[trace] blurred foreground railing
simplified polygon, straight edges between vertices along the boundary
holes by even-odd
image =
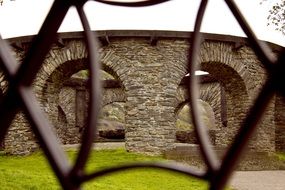
[[[174,171],[186,174],[193,177],[208,181],[210,185],[210,189],[223,189],[247,144],[273,95],[277,92],[284,96],[285,94],[284,75],[284,68],[285,52],[277,59],[272,58],[270,53],[271,49],[263,44],[261,45],[233,1],[227,0],[225,1],[248,37],[249,42],[257,56],[266,69],[269,76],[261,91],[250,110],[233,142],[229,147],[223,160],[219,162],[211,146],[208,134],[201,126],[201,122],[198,112],[197,100],[198,96],[198,82],[194,73],[197,68],[198,53],[200,48],[200,28],[204,13],[207,4],[207,0],[201,1],[197,16],[189,53],[189,68],[190,72],[189,93],[191,97],[191,103],[193,119],[204,162],[207,166],[204,171],[197,170],[184,166],[182,167],[176,164],[158,163],[139,163],[121,166],[88,174],[83,171],[90,152],[96,130],[97,117],[90,116],[98,116],[101,90],[99,74],[100,68],[97,52],[98,45],[90,29],[83,7],[87,0],[55,0],[46,19],[43,24],[40,31],[33,41],[29,50],[20,66],[12,55],[10,48],[4,40],[0,39],[0,65],[8,81],[9,85],[7,91],[1,99],[0,106],[0,145],[4,140],[4,138],[13,119],[20,109],[24,111],[40,144],[43,149],[48,160],[60,182],[63,189],[80,189],[83,183],[101,176],[118,171],[143,167],[160,168]],[[90,73],[90,104],[88,110],[88,123],[83,134],[81,147],[74,165],[70,165],[65,154],[52,131],[49,123],[42,113],[31,86],[45,58],[56,38],[57,32],[68,10],[71,6],[75,6],[80,16],[84,29],[85,39],[88,50],[88,65]],[[132,7],[149,6],[165,2],[170,0],[121,1],[95,0],[99,2],[114,5]]]

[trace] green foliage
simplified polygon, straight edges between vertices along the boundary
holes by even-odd
[[[279,0],[275,1],[271,8],[270,8],[268,17],[267,18],[268,22],[267,25],[274,25],[272,26],[276,29],[275,30],[282,32],[283,35],[285,35],[285,0]],[[262,0],[262,2],[264,1],[268,1],[266,0]]]
[[[89,71],[87,70],[82,70],[72,75],[72,79],[73,78],[88,79],[89,77]]]
[[[189,104],[187,104],[183,106],[178,115],[178,119],[188,123],[190,123],[188,124],[192,123],[191,113],[190,112],[190,108]]]
[[[185,189],[194,190],[207,189],[207,185],[206,183],[181,174],[155,169],[133,169],[133,170],[116,173],[105,177],[101,177],[86,184],[84,189],[116,190],[123,189],[129,190],[133,189],[138,190],[159,190],[163,189],[166,190]],[[0,173],[1,189],[7,190],[11,189],[24,190],[28,189],[33,190],[48,190],[59,189],[58,183],[55,177],[45,159],[42,153],[36,153],[29,156],[22,157],[10,156],[0,156]],[[108,167],[131,162],[140,161],[163,161],[163,158],[146,156],[138,154],[129,153],[122,149],[116,150],[109,150],[93,151],[89,157],[88,164],[86,171],[90,172],[94,170],[100,170]],[[76,157],[76,152],[71,150],[68,154],[71,161]]]
[[[113,75],[112,77],[112,75],[108,73],[103,70],[101,70],[101,74],[100,72],[102,80],[106,80],[110,79],[108,80],[113,79],[114,80],[115,79]]]
[[[285,161],[285,153],[276,153],[276,155],[280,161]]]
[[[89,70],[82,70],[72,75],[73,78],[88,79],[89,77]],[[104,80],[113,79],[114,81],[114,77],[108,73],[103,70],[101,70],[100,75],[102,80]]]
[[[190,111],[191,111],[190,108],[189,104],[185,104],[187,105],[184,105],[177,116],[176,127],[179,130],[193,130],[192,117]],[[209,129],[213,129],[215,126],[215,118],[214,113],[211,107],[208,103],[201,100],[200,99],[198,105],[199,107],[200,115],[204,125]]]
[[[193,130],[193,126],[189,123],[180,119],[177,119],[176,123],[175,126],[176,124],[176,129],[179,131],[191,131]]]
[[[101,113],[99,117],[101,119],[109,120],[112,121],[116,121],[121,123],[125,123],[125,118],[124,103],[118,103],[116,102],[105,106],[101,109]]]
[[[0,5],[1,7],[4,3],[4,0],[0,0]],[[12,1],[16,1],[14,0],[9,0]]]

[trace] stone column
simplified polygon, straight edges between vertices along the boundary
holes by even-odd
[[[76,92],[76,126],[82,129],[83,129],[86,123],[86,112],[87,108],[86,101],[86,90],[84,89],[78,89]]]
[[[134,73],[133,71],[128,77],[128,81],[126,84],[126,94],[127,98],[126,107],[126,146],[127,150],[137,152],[143,152],[147,154],[162,154],[165,150],[173,148],[175,139],[175,121],[173,104],[174,98],[175,100],[176,89],[172,88],[171,84],[167,84],[167,76],[163,76],[166,72],[162,64],[153,63],[143,64],[138,63]]]
[[[285,98],[278,95],[276,96],[275,111],[275,126],[276,124],[275,131],[276,136],[275,143],[276,152],[277,151],[285,152]]]

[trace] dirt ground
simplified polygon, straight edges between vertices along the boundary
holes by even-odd
[[[231,187],[232,187],[237,190],[285,190],[285,170],[278,170],[274,171],[241,171],[235,172],[231,179],[229,183]]]

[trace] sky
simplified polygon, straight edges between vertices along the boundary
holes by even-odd
[[[125,29],[162,30],[185,31],[193,31],[195,19],[200,0],[172,0],[172,1],[150,7],[138,8],[131,8],[117,7],[103,4],[92,1],[87,2],[84,7],[92,29],[93,30]],[[37,33],[54,0],[4,0],[3,4],[0,8],[0,33],[3,38],[8,38],[20,36],[32,35]],[[269,41],[280,45],[285,46],[285,37],[279,32],[275,31],[273,27],[267,26],[268,9],[272,6],[275,0],[268,0],[260,4],[261,0],[236,0],[236,2],[259,39]],[[238,36],[245,36],[232,14],[227,7],[223,0],[209,0],[202,26],[202,32],[222,34],[228,34]],[[80,21],[74,8],[71,7],[58,32],[77,31],[83,30]]]

